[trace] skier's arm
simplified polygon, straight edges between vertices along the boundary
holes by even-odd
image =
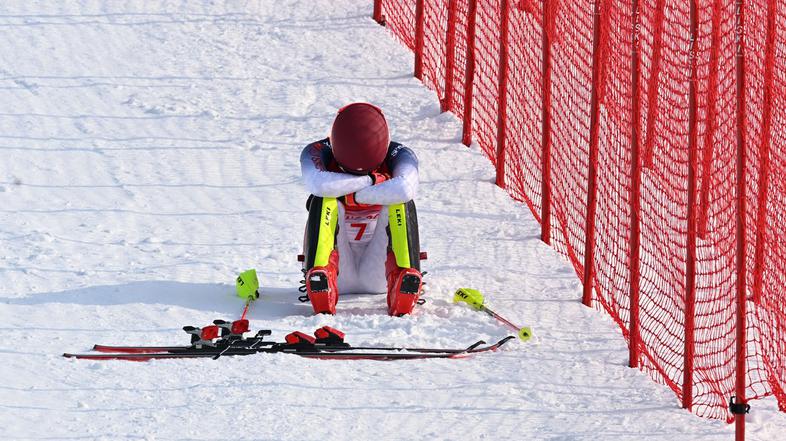
[[[312,194],[319,197],[337,197],[356,192],[372,185],[372,179],[368,176],[360,176],[344,173],[339,173],[327,171],[324,154],[325,146],[319,142],[308,145],[303,151],[300,156],[302,177],[307,191]]]
[[[414,199],[417,191],[419,179],[418,168],[418,160],[414,152],[410,149],[401,145],[397,150],[392,153],[391,169],[392,171],[392,178],[382,183],[364,189],[359,191],[355,194],[355,200],[360,203],[374,205],[388,205],[407,202]]]

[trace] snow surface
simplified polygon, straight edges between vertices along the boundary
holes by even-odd
[[[411,54],[371,20],[371,0],[149,1],[11,1],[0,3],[0,202],[0,438],[4,440],[131,439],[159,440],[186,439],[340,440],[345,439],[730,440],[734,426],[698,418],[681,409],[671,391],[626,365],[627,349],[618,329],[603,314],[580,305],[580,284],[567,262],[537,239],[539,228],[527,209],[493,185],[493,168],[477,149],[460,146],[460,124],[454,116],[440,113],[436,96],[411,77]],[[336,317],[312,316],[308,305],[298,303],[299,253],[306,214],[297,158],[304,144],[324,136],[337,107],[357,99],[375,102],[386,110],[396,139],[413,147],[421,158],[421,191],[418,198],[422,243],[429,253],[428,303],[407,319],[386,316],[384,296],[343,296]],[[310,331],[326,324],[345,330],[352,344],[403,344],[453,347],[504,336],[506,331],[484,315],[451,303],[452,291],[461,286],[481,288],[493,308],[516,322],[534,327],[535,341],[471,359],[397,362],[329,362],[282,355],[141,363],[76,361],[61,358],[62,351],[86,351],[94,344],[177,344],[188,340],[179,327],[239,317],[243,302],[233,295],[233,276],[250,266],[258,269],[265,292],[249,313],[253,328],[270,328],[278,340],[291,330]],[[786,418],[769,400],[755,403],[748,427],[749,440],[775,440],[786,430]]]

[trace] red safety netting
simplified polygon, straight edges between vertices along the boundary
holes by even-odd
[[[573,8],[568,1],[559,1],[551,4],[554,23],[554,38],[551,49],[552,74],[551,123],[551,135],[552,243],[555,248],[568,256],[579,277],[583,277],[585,230],[588,181],[590,109],[592,82],[592,54],[593,16],[590,2]],[[541,47],[538,34],[534,34],[531,41],[532,49],[537,52]]]
[[[499,135],[505,141],[503,179],[512,196],[527,203],[539,221],[544,212],[544,188],[550,192],[550,239],[555,248],[568,257],[579,277],[584,277],[587,239],[593,231],[592,299],[617,322],[626,338],[631,340],[631,281],[640,283],[638,308],[640,336],[636,361],[657,380],[667,385],[699,415],[729,420],[728,401],[735,392],[737,364],[737,258],[743,248],[747,305],[745,385],[748,400],[774,394],[784,411],[786,404],[786,226],[786,7],[775,0],[744,1],[745,22],[738,28],[739,11],[731,1],[711,0],[696,2],[695,42],[692,37],[690,0],[639,0],[638,31],[636,35],[630,2],[599,1],[597,38],[594,25],[596,2],[575,3],[562,0],[477,0],[475,39],[469,42],[472,0],[424,1],[424,82],[438,93],[447,109],[464,118],[466,86],[473,86],[471,137],[496,165]],[[416,0],[383,3],[389,27],[408,46],[414,48]],[[743,235],[738,235],[737,128],[741,127],[745,143]],[[633,121],[632,53],[635,34],[639,43],[639,120]],[[736,32],[740,29],[745,42],[744,96],[737,97]],[[635,200],[640,206],[639,272],[632,263],[631,240]],[[633,183],[632,144],[634,126],[638,126],[642,162],[640,184]],[[509,55],[505,106],[501,105],[499,82],[506,72],[500,64],[500,48],[507,43]],[[550,144],[542,145],[544,103],[550,122]],[[597,144],[592,140],[593,89],[597,96]],[[475,78],[467,80],[468,50],[474,44]],[[550,56],[544,64],[544,26],[550,41]],[[737,118],[737,100],[742,97],[744,118],[740,125]],[[507,42],[500,39],[504,19],[510,25]],[[543,98],[543,80],[551,79],[550,97]],[[501,110],[507,110],[507,123],[500,128],[498,117]],[[589,185],[591,169],[597,186]]]
[[[594,166],[597,173],[597,189],[596,230],[595,234],[596,250],[594,268],[596,295],[600,303],[626,332],[630,314],[628,293],[630,288],[629,253],[630,232],[631,164],[630,140],[632,135],[632,119],[631,52],[611,50],[616,47],[630,47],[632,43],[632,34],[618,31],[624,29],[633,29],[629,9],[615,4],[607,3],[600,11],[601,27],[599,51],[600,75],[598,100],[600,105],[598,141],[598,158]],[[592,58],[591,54],[585,61],[591,69]],[[592,23],[585,33],[592,36]],[[617,28],[616,32],[611,28],[612,24]],[[563,11],[558,11],[558,15],[564,15]],[[576,210],[569,205],[568,210]],[[563,7],[568,8],[569,4],[565,3]],[[589,9],[585,14],[591,16]]]
[[[384,25],[407,47],[413,51],[415,47],[415,25],[416,5],[416,1],[384,0],[376,0],[381,1],[383,14]]]
[[[492,162],[496,164],[496,148],[498,104],[499,76],[499,58],[501,15],[499,4],[499,0],[478,0],[475,47],[476,51],[475,69],[476,71],[474,84],[472,125],[473,129],[473,140],[477,141],[483,151]]]
[[[448,0],[433,0],[424,3],[424,19],[423,82],[437,92],[438,96],[444,96],[444,75],[446,67],[447,41],[446,36],[446,32],[448,21]]]
[[[452,91],[449,96],[442,98],[448,101],[448,110],[454,113],[460,118],[464,118],[464,105],[466,69],[467,65],[467,49],[469,0],[452,0],[451,2],[454,9],[454,31],[452,36],[448,34],[448,38],[453,40],[454,44],[453,52],[446,55],[453,58],[453,69],[451,73],[445,72],[445,76],[452,79],[450,86]]]
[[[781,411],[786,411],[786,299],[786,198],[786,37],[786,4],[774,1],[758,1],[748,6],[746,20],[747,67],[746,110],[748,129],[748,221],[747,226],[749,285],[752,289],[753,302],[748,302],[753,313],[748,324],[749,358],[758,371],[748,375],[749,394],[759,397],[771,392],[777,397]]]
[[[542,152],[540,147],[542,136],[542,102],[541,98],[542,76],[542,52],[537,45],[533,45],[541,36],[540,10],[527,13],[515,9],[508,15],[509,25],[509,58],[512,64],[508,76],[507,99],[507,125],[504,132],[516,135],[506,137],[505,180],[508,191],[518,200],[526,202],[536,217],[540,221],[542,189]]]

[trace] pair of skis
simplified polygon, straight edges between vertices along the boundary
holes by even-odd
[[[278,343],[264,340],[264,337],[271,334],[271,330],[260,330],[252,337],[243,337],[248,330],[248,320],[243,319],[233,322],[215,320],[214,325],[203,328],[183,327],[192,337],[192,344],[187,346],[117,346],[95,345],[92,353],[74,354],[65,352],[64,357],[91,360],[111,360],[144,361],[160,359],[210,358],[217,359],[223,356],[241,356],[265,353],[283,353],[309,358],[329,360],[378,360],[382,361],[445,358],[449,359],[462,358],[484,352],[495,351],[515,337],[507,337],[494,344],[488,345],[482,340],[462,349],[389,347],[380,346],[355,347],[344,342],[344,333],[326,326],[317,330],[313,337],[301,332],[294,332],[288,335],[285,342]]]

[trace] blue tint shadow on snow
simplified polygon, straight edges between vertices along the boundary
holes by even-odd
[[[239,317],[244,307],[244,301],[236,296],[234,286],[224,284],[198,283],[188,283],[169,281],[143,281],[122,284],[88,287],[58,292],[35,294],[22,298],[4,299],[6,304],[15,305],[33,305],[56,304],[111,306],[135,304],[163,305],[180,307],[209,312],[219,315],[224,315],[228,319]],[[288,316],[311,316],[311,308],[309,304],[300,303],[297,298],[300,294],[295,288],[262,287],[261,296],[250,308],[249,318],[257,320],[279,319]]]

